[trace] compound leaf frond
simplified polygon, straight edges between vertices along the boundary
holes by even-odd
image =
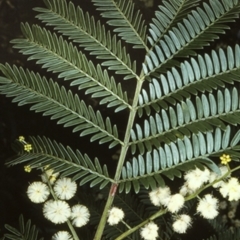
[[[103,71],[100,65],[95,66],[92,62],[87,60],[86,56],[79,52],[77,48],[70,44],[61,37],[59,37],[55,34],[53,34],[45,29],[35,25],[31,27],[27,24],[22,24],[22,32],[24,33],[25,39],[16,39],[12,41],[15,48],[21,49],[20,52],[25,55],[31,55],[27,60],[37,60],[36,64],[41,64],[43,68],[47,68],[47,70],[55,73],[59,73],[58,77],[67,80],[72,80],[71,85],[78,85],[78,89],[86,89],[85,94],[91,94],[91,97],[96,98],[102,98],[99,104],[108,103],[107,107],[115,106],[117,111],[123,110],[125,108],[129,107],[126,91],[123,93],[120,83],[117,85],[114,78],[109,76],[106,70]]]
[[[65,147],[63,145],[49,139],[45,137],[37,137],[29,137],[29,142],[32,146],[32,150],[27,153],[24,150],[20,141],[21,149],[19,153],[20,157],[8,162],[7,165],[14,165],[22,163],[28,164],[32,168],[36,168],[41,169],[45,168],[54,170],[54,172],[59,172],[61,175],[61,177],[71,176],[74,181],[81,179],[80,184],[81,186],[89,182],[91,187],[99,184],[101,189],[113,180],[109,176],[108,171],[106,166],[101,166],[98,159],[96,157],[93,162],[86,153],[83,155],[78,149],[75,153],[69,146]]]
[[[15,97],[12,102],[20,102],[17,104],[21,105],[32,104],[31,110],[38,112],[43,112],[44,117],[45,116],[51,115],[51,119],[59,119],[57,124],[64,124],[64,127],[75,126],[73,132],[81,131],[80,136],[83,136],[93,134],[92,141],[99,140],[100,143],[111,142],[110,147],[112,147],[122,142],[118,138],[118,133],[116,125],[112,126],[109,118],[104,122],[100,112],[94,112],[91,106],[87,107],[84,101],[79,99],[78,95],[73,95],[71,91],[66,91],[65,87],[60,87],[59,84],[50,79],[49,81],[45,78],[28,70],[25,71],[21,68],[18,69],[15,65],[12,69],[9,65],[1,65],[0,69],[6,78],[1,77],[0,80],[1,85],[0,87],[0,91],[8,97]]]
[[[58,32],[67,37],[74,42],[78,43],[80,47],[84,47],[84,50],[89,51],[91,55],[96,55],[98,59],[103,59],[103,65],[107,66],[118,74],[126,74],[125,79],[136,78],[136,63],[131,61],[130,55],[126,53],[126,49],[122,45],[121,41],[117,41],[116,36],[112,37],[109,31],[106,31],[104,26],[99,23],[101,22],[95,22],[94,17],[90,17],[88,13],[84,13],[80,7],[75,8],[72,2],[67,3],[67,0],[44,0],[45,3],[48,9],[44,8],[35,8],[33,9],[41,13],[36,16],[36,17],[48,25],[53,26]]]
[[[177,24],[177,27],[175,27],[162,37],[162,38],[157,46],[154,42],[150,42],[154,47],[147,55],[144,63],[143,64],[144,78],[149,79],[151,75],[155,75],[159,72],[162,73],[168,68],[180,65],[177,59],[191,55],[196,55],[194,50],[201,49],[205,46],[208,46],[210,41],[217,39],[219,34],[225,33],[225,30],[230,28],[225,24],[226,20],[229,22],[237,18],[240,9],[240,5],[238,1],[228,1],[222,0],[222,4],[218,1],[210,1],[211,8],[207,3],[203,3],[204,9],[199,8],[187,17]]]

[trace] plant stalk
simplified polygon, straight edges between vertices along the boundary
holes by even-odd
[[[116,170],[114,180],[114,182],[111,187],[109,193],[107,201],[98,226],[96,233],[94,237],[94,240],[101,240],[102,235],[106,224],[108,212],[110,209],[112,205],[115,195],[116,188],[121,175],[122,168],[125,161],[126,156],[129,146],[130,134],[135,118],[137,111],[138,98],[142,87],[143,81],[139,79],[138,78],[135,93],[132,105],[132,107],[130,110],[127,127],[126,130],[124,139]]]

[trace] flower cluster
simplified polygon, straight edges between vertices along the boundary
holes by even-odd
[[[55,224],[61,224],[67,221],[72,221],[72,225],[76,227],[81,227],[87,224],[90,217],[90,213],[87,207],[79,204],[75,205],[71,207],[65,200],[70,200],[76,194],[77,188],[77,184],[69,178],[62,178],[56,179],[60,175],[48,166],[44,168],[44,171],[41,176],[43,181],[34,182],[29,185],[27,190],[27,194],[30,200],[35,203],[44,203],[43,208],[43,213],[44,217],[50,221]],[[69,240],[73,239],[69,233],[65,231],[60,231],[53,235],[52,239],[60,240],[64,239]],[[55,199],[48,199],[51,192],[54,198]],[[25,166],[26,170],[30,166]]]
[[[177,213],[183,208],[185,200],[183,195],[179,193],[171,195],[171,193],[170,188],[165,186],[166,187],[160,187],[154,190],[149,193],[150,201],[151,201],[153,205],[166,207],[168,211],[175,214]],[[176,221],[172,224],[174,231],[181,233],[184,233],[191,223],[191,219],[189,216],[185,215],[179,215]],[[158,234],[157,232],[158,228],[156,224],[151,222],[143,228],[142,229],[140,233],[143,239],[148,240],[153,239],[153,240],[157,238]],[[152,235],[154,237],[149,237]],[[154,232],[152,233],[149,232]]]
[[[210,183],[213,187],[218,188],[223,197],[228,198],[229,201],[236,201],[240,200],[240,184],[237,178],[231,177],[227,166],[220,166],[220,174],[211,171],[205,167],[202,169],[196,168],[185,173],[184,178],[185,181],[183,185],[180,189],[178,193],[172,195],[170,188],[166,186],[157,188],[149,193],[149,197],[152,204],[159,207],[161,206],[165,208],[168,212],[172,213],[175,220],[172,225],[173,231],[180,233],[185,233],[191,224],[191,217],[185,214],[179,214],[179,212],[184,206],[185,198],[192,194],[200,194],[201,188],[204,189],[204,185]],[[219,213],[219,203],[218,199],[214,197],[210,194],[207,194],[201,198],[200,197],[196,208],[196,212],[204,218],[207,219],[214,219]],[[232,160],[229,155],[223,154],[220,158],[222,164],[225,165]],[[146,232],[149,231],[149,227],[145,226],[141,232],[141,236],[145,239],[154,239],[157,237],[148,238]]]

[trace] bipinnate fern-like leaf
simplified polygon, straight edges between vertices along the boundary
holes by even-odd
[[[35,11],[42,12],[35,17],[41,20],[47,25],[55,26],[53,28],[62,34],[62,35],[66,36],[72,41],[78,43],[80,47],[84,47],[84,50],[89,51],[91,55],[96,55],[98,59],[104,59],[102,65],[108,66],[108,70],[114,70],[118,74],[122,74],[126,75],[123,79],[137,78],[136,69],[136,62],[131,62],[130,55],[126,53],[126,49],[123,45],[119,39],[118,41],[115,35],[112,36],[109,31],[106,31],[104,26],[99,23],[101,22],[95,22],[94,18],[89,15],[88,13],[84,14],[83,10],[79,7],[75,8],[72,2],[67,3],[67,0],[44,0],[47,8],[35,8]]]
[[[163,186],[165,183],[163,175],[172,180],[176,177],[182,177],[182,171],[185,172],[196,166],[201,169],[203,169],[205,165],[213,171],[219,174],[219,170],[217,166],[211,159],[213,157],[219,156],[223,153],[230,153],[234,160],[240,157],[239,147],[238,144],[240,140],[240,131],[237,132],[230,142],[231,127],[227,126],[225,132],[218,128],[217,127],[214,133],[208,131],[205,136],[201,131],[200,133],[191,135],[191,140],[185,136],[182,140],[179,138],[175,141],[173,141],[169,144],[165,144],[157,149],[142,155],[141,154],[131,160],[126,162],[122,169],[122,177],[119,188],[121,192],[125,189],[126,194],[130,191],[133,186],[135,192],[139,192],[141,184],[147,189],[150,188],[155,189],[158,185]]]
[[[16,39],[12,41],[15,48],[22,49],[19,51],[25,55],[31,55],[27,60],[37,60],[37,63],[42,65],[43,68],[47,68],[47,70],[55,73],[59,73],[58,77],[70,81],[72,86],[77,85],[79,89],[86,89],[85,94],[91,94],[91,98],[102,98],[99,104],[108,103],[107,107],[117,107],[116,112],[129,107],[128,101],[126,93],[123,93],[120,83],[117,86],[114,78],[109,76],[106,70],[103,71],[100,65],[94,66],[94,64],[90,61],[75,47],[71,44],[54,34],[44,28],[40,28],[39,26],[33,25],[32,28],[27,24],[21,24],[22,32],[24,33],[25,39]]]
[[[47,81],[47,79],[27,70],[25,71],[21,68],[18,69],[15,65],[12,69],[9,65],[0,65],[0,70],[5,74],[6,78],[0,77],[0,91],[10,97],[15,97],[12,102],[19,102],[19,105],[33,104],[30,109],[39,112],[43,112],[43,116],[51,116],[51,119],[59,119],[57,123],[60,124],[64,124],[64,127],[74,127],[73,132],[81,131],[80,137],[92,134],[91,141],[99,140],[100,143],[110,142],[110,148],[122,142],[118,138],[118,132],[115,124],[113,127],[109,118],[104,121],[100,112],[98,111],[95,113],[91,106],[87,107],[84,101],[79,99],[78,95],[74,95],[71,91],[67,91],[64,87],[60,87],[57,83],[52,80]]]
[[[131,145],[132,153],[136,152],[137,146],[142,155],[146,150],[151,152],[153,146],[157,148],[164,142],[169,144],[174,141],[185,136],[190,137],[191,133],[194,133],[212,131],[215,127],[219,127],[224,130],[226,128],[226,124],[236,125],[240,123],[240,113],[239,108],[240,104],[239,99],[239,93],[235,87],[230,91],[226,88],[224,91],[218,90],[216,95],[211,93],[207,94],[203,94],[196,96],[194,100],[186,99],[187,100],[176,104],[176,106],[170,107],[166,110],[162,109],[160,113],[156,113],[155,117],[151,115],[149,119],[145,119],[143,128],[138,124],[135,125],[135,130],[130,131],[132,140]]]
[[[43,238],[39,238],[38,235],[38,230],[35,225],[32,225],[31,220],[29,220],[25,223],[23,215],[20,215],[19,220],[19,230],[7,224],[6,223],[5,227],[9,232],[4,235],[4,239],[19,240],[43,240]]]
[[[235,76],[239,74],[240,58],[240,50],[239,45],[236,45],[234,49],[228,46],[226,53],[220,48],[217,53],[217,51],[212,50],[211,55],[205,53],[204,56],[200,55],[197,56],[197,60],[191,57],[190,62],[186,60],[180,64],[180,72],[174,67],[169,70],[166,74],[159,74],[154,77],[149,84],[148,89],[142,89],[142,92],[139,96],[139,105],[138,109],[139,117],[143,115],[143,108],[147,114],[150,115],[152,109],[159,112],[161,108],[167,109],[171,105],[175,105],[177,101],[181,101],[186,98],[190,98],[192,94],[196,95],[200,92],[204,92],[206,91],[211,92],[219,87],[224,87],[228,83],[232,84],[240,79]]]
[[[232,0],[226,0],[218,1],[210,0],[210,7],[207,3],[203,3],[204,10],[201,8],[197,8],[197,11],[194,11],[185,18],[174,27],[165,34],[159,42],[159,44],[155,44],[154,39],[158,40],[158,39],[161,34],[158,30],[156,33],[152,31],[150,32],[154,35],[150,39],[150,44],[155,47],[147,53],[145,63],[143,63],[143,70],[145,74],[145,78],[150,79],[149,75],[156,75],[157,73],[166,71],[166,68],[177,66],[179,65],[178,58],[186,57],[190,55],[196,55],[193,50],[200,49],[208,45],[210,41],[218,38],[217,34],[224,33],[224,30],[230,28],[224,22],[233,20],[237,18],[240,8],[238,1]],[[161,28],[158,24],[156,27]],[[160,20],[163,22],[164,18]]]
[[[200,54],[198,50],[203,48],[216,39],[230,27],[225,23],[234,21],[240,12],[240,2],[236,0],[211,0],[207,3],[199,0],[173,0],[163,1],[149,25],[149,36],[141,14],[131,0],[91,0],[92,4],[96,7],[107,26],[102,25],[82,9],[65,0],[44,0],[47,8],[34,8],[39,13],[37,17],[43,25],[22,24],[22,31],[25,39],[13,39],[14,47],[47,70],[66,81],[70,81],[70,86],[61,86],[61,82],[57,82],[16,66],[0,65],[0,71],[4,74],[0,78],[0,92],[21,105],[32,104],[30,109],[57,120],[57,124],[61,124],[65,127],[73,127],[73,132],[80,132],[80,136],[91,135],[90,140],[109,144],[109,148],[119,145],[119,156],[113,178],[109,177],[108,169],[97,158],[93,160],[87,155],[44,137],[30,137],[31,150],[27,152],[22,149],[25,142],[18,141],[21,146],[18,157],[7,164],[27,163],[33,168],[43,168],[47,166],[60,173],[62,177],[71,176],[73,180],[79,180],[81,185],[89,183],[91,187],[98,186],[101,190],[111,183],[110,191],[104,195],[106,202],[102,216],[97,216],[94,221],[101,217],[94,239],[102,239],[103,233],[107,239],[115,238],[123,231],[130,234],[125,225],[121,225],[118,229],[107,227],[105,233],[103,228],[106,224],[107,213],[114,202],[122,206],[129,216],[137,214],[131,223],[137,224],[148,220],[142,218],[148,218],[144,202],[132,201],[130,194],[139,193],[133,197],[140,199],[145,190],[165,185],[166,178],[173,180],[181,177],[187,171],[197,167],[201,169],[207,168],[219,174],[219,167],[215,160],[223,153],[230,155],[233,161],[238,161],[240,157],[240,132],[235,129],[240,123],[240,104],[238,87],[232,85],[240,80],[240,47],[214,50],[210,53]],[[80,99],[83,91],[108,107],[112,107],[118,117],[117,112],[124,110],[127,125],[118,131],[116,125],[112,124],[109,117],[104,118],[97,105],[93,108]],[[135,232],[129,239],[140,239],[139,233]],[[166,237],[170,238],[172,230],[167,231]],[[123,136],[121,141],[118,135],[120,131]],[[133,79],[126,83],[121,82],[128,79]],[[165,229],[171,229],[167,222]],[[110,72],[116,74],[111,77]],[[153,219],[159,221],[164,218]]]
[[[69,146],[65,147],[63,145],[49,139],[45,137],[41,137],[29,137],[29,142],[32,146],[32,150],[28,152],[24,151],[23,147],[20,148],[21,156],[15,159],[8,162],[7,165],[15,165],[23,162],[33,168],[44,169],[44,167],[51,168],[55,170],[53,171],[61,173],[61,177],[71,176],[74,182],[81,178],[80,185],[84,185],[85,183],[90,182],[90,186],[100,185],[100,189],[104,188],[107,184],[113,181],[109,176],[107,166],[105,165],[102,167],[98,159],[91,160],[87,154],[82,154],[78,149],[75,153]]]

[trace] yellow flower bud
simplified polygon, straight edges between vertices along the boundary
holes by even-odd
[[[24,168],[25,172],[26,172],[30,173],[32,169],[30,165],[26,165],[28,166],[24,166]]]
[[[31,144],[27,144],[25,145],[24,146],[24,150],[28,152],[30,152],[31,149],[32,151],[32,145]]]
[[[25,140],[24,136],[19,136],[18,140],[21,142],[25,141]]]
[[[224,165],[229,164],[227,163],[231,161],[231,159],[230,155],[224,154],[220,157],[221,163],[222,164]]]

